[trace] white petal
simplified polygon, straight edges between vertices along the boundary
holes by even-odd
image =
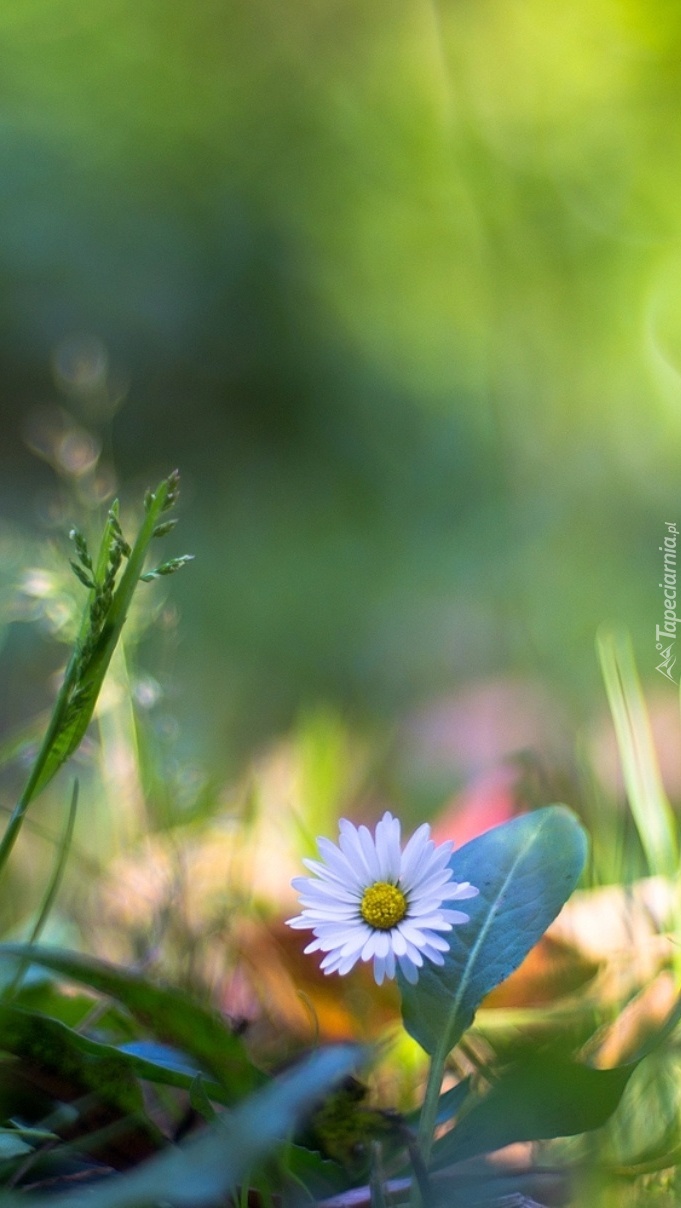
[[[406,952],[406,941],[398,926],[391,933],[391,943],[392,949],[396,956],[404,955]]]
[[[356,909],[350,907],[322,908],[303,899],[302,902],[305,907],[304,915],[309,920],[312,926],[314,920],[324,921],[329,923],[338,922],[345,922],[350,923],[357,920],[359,916]]]
[[[445,881],[451,879],[451,871],[448,861],[448,852],[436,847],[430,841],[427,846],[428,849],[419,863],[417,869],[412,873],[414,886],[440,873]]]
[[[301,903],[310,904],[323,910],[335,909],[339,910],[359,912],[359,900],[351,898],[345,899],[335,893],[330,895],[319,892],[315,883],[309,883],[303,891],[299,891]]]
[[[395,883],[399,879],[401,868],[400,829],[400,822],[387,811],[376,826],[376,848],[380,879]]]
[[[325,886],[315,881],[308,880],[307,884],[297,891],[309,900],[317,902],[324,906],[335,903],[358,911],[360,901],[359,897],[343,890],[338,886]]]
[[[380,957],[386,957],[391,948],[391,934],[386,931],[378,932],[375,943],[375,954]]]
[[[359,955],[355,954],[347,957],[343,957],[337,952],[332,952],[327,955],[321,963],[320,968],[326,973],[336,972],[344,974],[350,971],[357,961]]]
[[[418,981],[418,970],[412,962],[407,956],[400,956],[399,961],[400,967],[403,974],[406,979],[410,984],[415,985]]]
[[[320,926],[315,928],[314,933],[316,937],[321,941],[327,950],[335,946],[341,949],[346,944],[351,942],[356,934],[362,934],[361,929],[355,925],[347,927],[340,927]]]
[[[362,949],[361,958],[365,962],[375,956],[385,957],[390,949],[390,941],[388,933],[380,930],[373,930]]]
[[[444,909],[441,913],[448,922],[455,925],[466,923],[470,921],[470,916],[464,912],[460,911]]]
[[[381,879],[381,875],[378,857],[376,847],[374,840],[367,827],[363,825],[358,829],[358,837],[362,850],[365,862],[369,870],[372,882]]]
[[[366,926],[361,927],[357,927],[354,933],[348,937],[342,947],[341,952],[344,957],[353,952],[359,953],[372,937],[373,933],[371,929]]]
[[[426,947],[439,951],[448,951],[450,947],[448,940],[444,937],[432,932],[425,932],[421,943],[419,946],[419,951],[425,951]]]
[[[419,967],[423,965],[423,958],[420,949],[420,943],[418,946],[410,942],[406,936],[406,951],[403,959],[411,961],[415,965]]]
[[[340,819],[339,824],[340,831],[339,842],[342,850],[348,861],[355,868],[355,884],[357,880],[365,886],[373,882],[374,876],[366,861],[357,829],[345,819]]]
[[[319,872],[319,879],[301,877],[292,879],[291,885],[298,890],[300,885],[315,887],[318,891],[329,895],[334,894],[346,900],[361,901],[362,892],[361,888],[347,884],[347,877],[344,881],[332,874]],[[313,871],[324,870],[324,866],[320,863],[311,860],[305,862]]]
[[[428,945],[422,949],[423,955],[431,962],[439,966],[444,965],[444,956],[439,951],[432,949]]]
[[[373,972],[376,983],[378,986],[382,985],[385,975],[385,959],[377,957],[374,962]]]
[[[382,984],[384,978],[393,979],[395,975],[395,955],[390,949],[385,957],[376,957],[374,961],[374,976],[378,985]]]
[[[329,840],[321,838],[317,840],[319,850],[326,864],[334,875],[349,888],[361,888],[363,880],[356,861],[349,861],[343,851]]]
[[[439,894],[432,896],[428,895],[422,898],[418,896],[410,897],[409,902],[408,911],[409,917],[419,918],[425,914],[434,914],[439,912],[442,907],[442,900]]]
[[[417,872],[422,863],[424,853],[427,848],[430,834],[430,826],[424,822],[414,833],[409,840],[401,857],[400,868],[400,881],[403,886],[410,887],[414,873]]]
[[[423,937],[422,933],[418,926],[407,916],[397,925],[397,929],[403,936],[407,942],[417,944],[421,942]]]
[[[307,919],[302,915],[291,918],[285,921],[286,925],[296,929],[303,929],[309,926]]]
[[[334,948],[341,949],[352,940],[355,933],[354,929],[328,929],[316,928],[314,934],[320,945],[326,952]]]
[[[451,923],[444,918],[444,912],[439,911],[421,916],[409,914],[408,919],[414,926],[420,930],[427,928],[432,928],[436,930],[445,930],[447,931],[451,929]]]
[[[443,892],[449,883],[450,871],[446,869],[424,873],[415,880],[409,891],[410,899],[416,899],[423,896],[437,896],[441,898]]]
[[[463,900],[475,897],[480,893],[479,889],[467,882],[462,883],[455,883],[451,886],[447,886],[447,897],[451,900]]]
[[[340,975],[345,975],[353,968],[359,959],[360,955],[357,951],[342,957],[339,961],[337,968]]]
[[[320,879],[328,883],[346,887],[347,873],[341,875],[321,861],[308,858],[303,858],[303,864]]]

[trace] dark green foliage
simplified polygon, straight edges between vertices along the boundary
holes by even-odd
[[[122,969],[80,954],[22,945],[1,945],[0,959],[32,962],[66,978],[87,985],[92,989],[110,996],[123,1005],[138,1023],[151,1031],[156,1038],[173,1045],[193,1057],[197,1065],[223,1085],[228,1102],[234,1102],[263,1082],[263,1078],[247,1055],[243,1042],[217,1013],[203,1006],[193,997],[177,989],[155,985],[147,976]],[[179,1085],[189,1085],[190,1077]]]
[[[224,1118],[219,1118],[196,1135],[152,1158],[135,1169],[95,1187],[54,1197],[49,1201],[54,1208],[148,1208],[162,1200],[175,1208],[210,1208],[224,1202],[225,1195],[236,1187],[240,1179],[259,1167],[267,1157],[285,1142],[294,1128],[320,1099],[362,1059],[363,1051],[357,1046],[346,1045],[330,1049],[320,1049],[295,1068],[279,1077]],[[45,1203],[44,1198],[6,1194],[0,1198],[1,1208],[37,1208]]]

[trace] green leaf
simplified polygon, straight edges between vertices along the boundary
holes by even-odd
[[[226,1089],[232,1103],[263,1083],[264,1077],[253,1065],[242,1042],[218,1014],[204,1007],[191,997],[178,989],[156,985],[140,974],[127,971],[93,958],[60,950],[16,944],[0,945],[0,957],[38,965],[114,998],[125,1006],[134,1017],[157,1037],[170,1043],[195,1058],[198,1066],[207,1070]]]
[[[432,1168],[437,1169],[513,1143],[574,1135],[602,1127],[616,1109],[632,1074],[643,1060],[659,1049],[671,1037],[681,1018],[681,997],[679,997],[664,1023],[645,1039],[632,1059],[622,1065],[608,1069],[598,1069],[575,1061],[559,1052],[543,1051],[528,1050],[501,1075],[484,1097],[474,1104],[452,1131],[435,1143],[432,1152]]]
[[[137,1079],[190,1091],[201,1071],[182,1054],[168,1047],[147,1042],[134,1042],[118,1045],[90,1038],[56,1019],[18,1007],[0,1005],[0,1049],[37,1066],[77,1092],[91,1090],[123,1114],[140,1114],[143,1108]],[[213,1080],[202,1080],[203,1091],[207,1098],[227,1106],[234,1102],[234,1093]]]
[[[190,1103],[195,1112],[204,1118],[205,1121],[212,1122],[217,1118],[217,1114],[213,1106],[203,1078],[201,1074],[197,1073],[192,1080],[189,1090]]]
[[[0,1049],[36,1066],[58,1080],[75,1095],[96,1090],[98,1098],[126,1116],[143,1117],[143,1104],[140,1089],[136,1080],[140,1065],[148,1064],[122,1054],[114,1047],[87,1038],[57,1020],[10,1005],[0,1005]],[[154,1127],[150,1132],[160,1140],[160,1135]]]
[[[473,1106],[459,1125],[434,1145],[432,1153],[432,1169],[438,1169],[483,1153],[491,1152],[512,1143],[573,1135],[589,1131],[604,1125],[617,1106],[637,1063],[611,1069],[596,1069],[542,1053],[529,1056],[504,1074],[483,1099]]]
[[[13,1158],[25,1156],[32,1152],[32,1147],[24,1141],[18,1131],[14,1129],[0,1128],[0,1162],[8,1160]]]
[[[471,1092],[471,1078],[468,1076],[442,1094],[438,1100],[435,1122],[438,1126],[449,1122],[458,1114]],[[406,1118],[406,1123],[413,1127],[418,1125],[422,1109],[418,1109],[409,1114]]]
[[[118,1051],[141,1059],[146,1062],[151,1063],[161,1069],[165,1069],[188,1075],[193,1078],[201,1073],[195,1062],[191,1061],[180,1051],[170,1046],[147,1040],[137,1040],[123,1043],[117,1046]]]
[[[366,1051],[358,1046],[343,1045],[319,1050],[233,1111],[185,1142],[151,1158],[133,1170],[111,1178],[103,1184],[51,1198],[50,1208],[147,1208],[162,1201],[175,1208],[209,1208],[222,1202],[251,1169],[255,1169],[285,1141],[319,1100],[366,1057]],[[7,1194],[0,1197],[0,1208],[44,1208],[44,1197]]]
[[[661,1027],[644,1041],[635,1057],[626,1063],[609,1069],[596,1069],[552,1051],[530,1051],[503,1071],[491,1089],[471,1107],[459,1124],[432,1146],[432,1168],[436,1169],[525,1140],[543,1140],[553,1137],[571,1137],[603,1126],[615,1110],[635,1069],[673,1033],[681,1017],[681,997]]]
[[[518,966],[555,917],[577,883],[587,855],[586,834],[574,815],[564,806],[553,805],[515,819],[472,840],[453,854],[450,863],[456,881],[469,881],[480,890],[479,896],[463,903],[470,922],[455,926],[450,935],[450,947],[441,968],[426,962],[416,985],[411,986],[400,976],[403,1017],[406,1029],[429,1054],[450,1052],[468,1028],[482,999]]]

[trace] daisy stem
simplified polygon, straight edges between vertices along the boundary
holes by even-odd
[[[445,1041],[438,1046],[431,1058],[424,1100],[421,1111],[418,1133],[418,1146],[422,1161],[427,1169],[430,1158],[434,1137],[439,1101],[446,1061],[449,1051],[449,1044]],[[415,1179],[412,1186],[412,1208],[417,1208],[421,1201],[420,1193]]]

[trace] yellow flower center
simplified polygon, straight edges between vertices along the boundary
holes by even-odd
[[[365,889],[360,906],[360,912],[365,922],[375,929],[388,930],[392,928],[403,919],[407,911],[407,902],[405,896],[397,886],[384,882],[378,882]]]

